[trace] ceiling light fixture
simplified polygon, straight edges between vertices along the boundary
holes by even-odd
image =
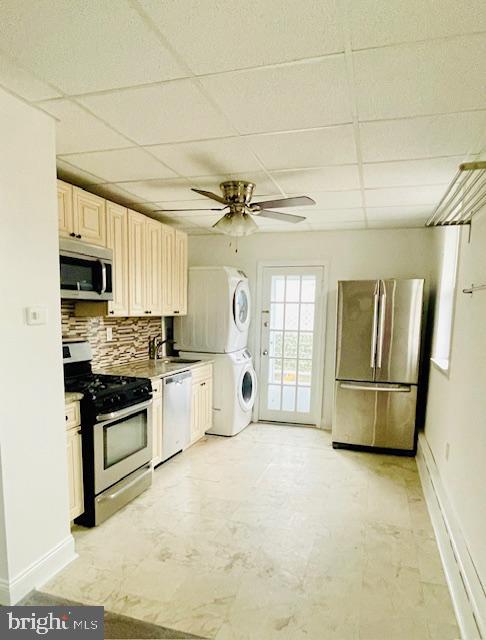
[[[258,226],[257,225],[248,213],[242,212],[228,212],[217,222],[212,227],[227,235],[238,237],[250,235],[258,230]]]

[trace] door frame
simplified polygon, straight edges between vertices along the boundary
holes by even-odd
[[[320,337],[316,344],[317,350],[317,360],[323,363],[316,373],[316,388],[321,398],[315,427],[323,428],[322,422],[325,391],[324,387],[325,367],[325,355],[327,320],[327,311],[329,268],[329,261],[315,259],[313,260],[285,260],[257,261],[256,303],[254,307],[253,320],[257,329],[255,335],[255,352],[253,356],[254,367],[257,375],[258,388],[253,409],[252,420],[258,423],[260,410],[261,370],[261,316],[263,309],[262,301],[263,291],[263,276],[265,268],[309,267],[313,268],[318,267],[323,267],[322,288],[320,294],[322,298],[321,302],[322,316],[319,329]]]

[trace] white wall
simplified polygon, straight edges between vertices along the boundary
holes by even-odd
[[[319,260],[328,265],[328,280],[327,321],[322,425],[329,429],[331,424],[333,393],[335,342],[336,288],[338,279],[367,279],[391,277],[424,277],[428,279],[432,271],[433,231],[426,229],[340,231],[330,232],[258,233],[238,241],[238,253],[235,253],[234,242],[229,237],[220,235],[191,236],[189,242],[189,264],[195,266],[225,265],[240,267],[248,275],[253,296],[255,295],[258,261],[281,261],[290,264],[294,261]],[[254,314],[250,328],[249,347],[253,351],[259,323]]]
[[[0,601],[16,600],[74,557],[73,542],[69,529],[65,431],[64,422],[59,286],[54,123],[51,118],[0,89],[0,233],[1,323],[0,416],[1,484],[3,488],[3,517],[0,523],[0,543],[7,541],[7,554],[0,563]],[[27,326],[25,319],[25,308],[32,305],[42,305],[47,308],[48,322],[41,326]]]
[[[461,241],[449,375],[445,374],[435,367],[431,367],[430,375],[425,434],[434,456],[442,482],[482,582],[486,587],[486,291],[480,291],[471,296],[462,293],[462,289],[471,285],[486,283],[486,208],[474,218],[471,242],[468,244],[468,229],[463,230]],[[443,241],[443,229],[435,231],[440,255]],[[449,458],[446,460],[446,446],[449,442]]]

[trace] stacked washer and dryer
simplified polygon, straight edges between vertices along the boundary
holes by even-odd
[[[189,269],[188,292],[188,315],[175,319],[175,347],[182,357],[213,361],[213,427],[206,433],[233,437],[251,422],[251,416],[256,394],[256,375],[253,367],[251,355],[246,348],[250,321],[250,295],[247,276],[241,271],[232,267],[193,267]]]

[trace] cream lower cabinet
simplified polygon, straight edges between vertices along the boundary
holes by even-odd
[[[161,379],[156,381],[152,381],[152,390],[153,392],[151,410],[150,414],[152,423],[152,466],[154,467],[163,461],[162,453],[162,448],[163,443],[162,436],[163,420],[162,389],[162,383]]]
[[[66,425],[69,427],[66,432],[67,442],[67,458],[69,501],[70,519],[71,521],[83,513],[84,509],[83,474],[82,448],[81,433],[79,423],[79,403],[71,403],[66,406]],[[74,421],[78,422],[76,426],[72,427]]]
[[[204,436],[205,432],[211,428],[212,424],[212,363],[195,368],[192,373],[192,395],[191,418],[191,435],[190,444],[194,443]]]
[[[164,316],[186,315],[187,311],[187,234],[166,225],[162,225],[162,312]]]

